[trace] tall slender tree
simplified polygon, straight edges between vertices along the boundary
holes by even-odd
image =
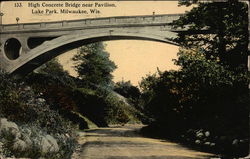
[[[102,42],[98,42],[96,43],[88,44],[88,45],[78,48],[77,54],[73,57],[73,59],[76,63],[75,69],[78,73],[78,77],[84,81],[88,86],[92,85],[110,88],[111,86],[112,88],[113,84],[112,80],[113,76],[111,73],[115,70],[116,66],[114,62],[109,59],[109,54],[105,50],[105,46]]]

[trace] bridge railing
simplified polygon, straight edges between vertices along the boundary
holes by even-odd
[[[51,22],[33,23],[26,23],[12,24],[2,25],[0,26],[1,30],[1,32],[8,31],[13,31],[34,30],[38,30],[53,29],[64,28],[85,27],[95,27],[93,26],[99,27],[107,25],[119,25],[140,24],[146,24],[169,23],[179,18],[182,14],[167,14],[163,15],[154,15],[134,16],[124,16],[114,17],[94,18],[76,20],[60,21]]]

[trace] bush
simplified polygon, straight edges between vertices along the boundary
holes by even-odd
[[[160,72],[156,75],[149,76],[143,80],[141,84],[143,92],[145,114],[146,113],[163,129],[168,129],[168,135],[173,136],[184,134],[189,129],[199,130],[203,129],[213,133],[214,138],[220,136],[227,136],[228,140],[238,139],[243,140],[247,139],[249,135],[248,122],[248,116],[250,99],[248,89],[249,77],[249,73],[240,71],[231,71],[219,64],[218,61],[208,60],[202,52],[196,51],[180,51],[178,60],[175,61],[177,65],[181,66],[181,69],[177,71],[170,71]],[[229,153],[238,151],[231,151],[233,147],[223,149],[223,152]],[[230,155],[240,155],[235,153]],[[221,147],[225,147],[225,145],[221,145]]]
[[[26,81],[36,92],[41,94],[42,97],[46,99],[47,102],[51,105],[53,109],[60,110],[65,110],[69,111],[73,110],[77,107],[76,106],[71,96],[72,92],[72,89],[76,87],[76,82],[75,84],[74,78],[67,75],[63,76],[47,74],[40,74],[34,73],[26,77]]]
[[[46,101],[50,106],[51,109],[56,110],[58,111],[60,115],[74,123],[79,125],[80,129],[84,129],[88,128],[86,121],[74,113],[71,112],[76,112],[78,107],[73,96],[76,85],[76,82],[74,78],[67,75],[63,76],[60,75],[42,74],[33,73],[26,78],[26,80],[36,92],[40,94],[42,98],[46,99]]]
[[[92,121],[98,126],[105,127],[110,123],[123,124],[134,119],[133,115],[128,116],[126,115],[132,113],[127,110],[129,109],[123,105],[129,105],[128,107],[132,106],[122,100],[126,98],[120,99],[117,94],[112,96],[114,97],[110,97],[112,93],[115,94],[112,90],[99,87],[96,86],[92,88],[77,88],[78,84],[78,81],[72,78],[73,79],[65,83],[65,81],[61,79],[68,78],[64,77],[61,78],[57,75],[42,74],[32,73],[26,80],[38,93],[42,93],[42,97],[46,99],[46,102],[50,105],[53,110],[58,110],[61,115],[66,118],[79,125],[80,129],[84,129],[89,128],[85,120],[81,118],[73,112],[78,112]],[[128,108],[131,110],[135,111],[135,108]]]
[[[108,123],[111,124],[125,124],[131,120],[131,118],[134,115],[130,116],[130,115],[133,111],[132,112],[132,107],[124,102],[125,101],[119,100],[117,96],[113,95],[110,92],[105,99],[105,101],[107,105],[106,110],[106,114],[105,118]],[[135,120],[134,118],[133,120]]]
[[[127,103],[120,99],[116,93],[110,90],[107,90],[103,88],[98,88],[95,90],[83,88],[79,88],[74,91],[73,96],[78,106],[78,111],[99,126],[104,127],[109,125],[107,124],[124,124],[130,121],[131,122],[137,122],[139,121],[138,116],[141,115],[137,110]]]
[[[73,91],[72,96],[78,108],[77,107],[77,111],[81,113],[84,117],[85,116],[92,121],[98,126],[100,127],[104,127],[108,126],[107,123],[104,118],[105,114],[105,103],[102,97],[98,96],[96,91],[84,88],[78,88]]]
[[[139,105],[138,101],[139,102],[140,95],[141,95],[140,91],[137,87],[132,85],[130,81],[123,81],[115,83],[114,90],[114,91],[118,93],[124,97],[127,98],[130,103],[136,107],[140,109]]]
[[[73,131],[73,127],[70,122],[61,117],[57,111],[51,110],[49,106],[43,98],[39,97],[39,94],[35,94],[29,86],[22,82],[12,79],[10,75],[5,74],[1,72],[0,75],[0,117],[6,117],[9,121],[13,121],[19,125],[26,125],[31,128],[35,130],[35,129],[40,130],[43,132],[51,135],[58,139],[58,142],[60,146],[60,153],[54,158],[63,158],[67,156],[71,155],[74,148],[75,143],[73,138],[74,134]],[[66,140],[60,140],[57,134],[61,135],[65,134],[69,134],[71,137]],[[17,153],[10,150],[13,155]]]

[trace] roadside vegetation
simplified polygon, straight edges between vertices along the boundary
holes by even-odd
[[[5,157],[20,157],[37,158],[42,157],[56,159],[69,158],[73,152],[76,142],[74,138],[75,134],[75,127],[71,123],[71,122],[63,118],[57,111],[50,108],[51,107],[39,93],[35,93],[31,87],[24,82],[14,80],[11,76],[1,72],[0,75],[0,124],[0,156]]]
[[[247,86],[249,82],[249,74],[246,72],[236,72],[227,70],[221,65],[214,61],[206,59],[204,53],[196,51],[183,51],[179,53],[179,59],[175,62],[182,68],[177,71],[171,71],[159,72],[153,75],[149,75],[142,80],[141,84],[143,105],[145,114],[149,117],[149,127],[143,130],[154,136],[154,135],[184,142],[184,143],[218,153],[225,154],[230,156],[235,155],[240,155],[245,156],[248,152],[248,139],[249,135],[248,126],[249,95]]]
[[[2,72],[0,74],[0,106],[0,150],[0,155],[4,157],[22,157],[37,158],[42,157],[51,159],[55,158],[66,159],[70,158],[77,145],[76,139],[77,137],[76,131],[80,129],[82,130],[90,128],[102,127],[106,127],[111,124],[139,123],[142,113],[135,108],[126,98],[114,91],[114,85],[111,73],[116,67],[114,63],[109,60],[107,51],[105,53],[105,46],[101,43],[95,43],[79,48],[77,55],[73,58],[77,62],[76,69],[79,75],[77,78],[69,75],[63,68],[57,59],[53,59],[40,67],[21,80],[17,80]]]
[[[249,71],[247,71],[248,41],[248,31],[247,4],[234,0],[234,1],[210,3],[201,2],[197,1],[180,1],[180,5],[190,5],[195,2],[198,5],[179,19],[173,22],[173,28],[181,28],[188,26],[188,32],[180,32],[176,42],[180,43],[182,47],[175,62],[181,68],[176,71],[164,71],[149,75],[142,80],[139,87],[142,91],[142,105],[144,112],[149,118],[149,126],[143,129],[143,132],[155,136],[159,136],[170,139],[180,141],[188,145],[194,146],[198,148],[220,154],[227,157],[232,157],[247,156],[249,148],[249,118],[248,120],[250,102],[248,85],[250,81]]]

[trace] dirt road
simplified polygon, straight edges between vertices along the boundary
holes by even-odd
[[[85,132],[81,132],[79,139],[80,147],[77,152],[73,156],[74,159],[210,159],[211,154],[191,150],[180,145],[172,142],[164,141],[157,139],[146,138],[141,136],[136,133],[142,126],[133,126],[129,126],[121,127],[101,128],[89,130]]]

